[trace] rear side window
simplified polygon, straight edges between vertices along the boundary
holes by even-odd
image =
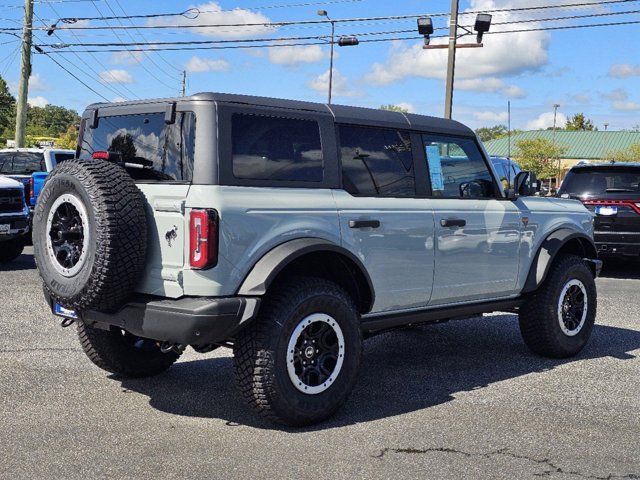
[[[89,159],[95,151],[108,151],[115,161],[123,163],[132,177],[137,180],[176,181],[191,181],[193,166],[193,132],[185,129],[193,130],[193,113],[178,113],[173,124],[166,125],[164,113],[144,114],[101,117],[97,129],[84,128],[81,144],[80,159]]]
[[[0,152],[0,174],[15,175],[30,175],[35,172],[39,172],[46,171],[43,154],[36,152]]]
[[[240,179],[316,182],[323,181],[323,158],[319,125],[316,121],[259,115],[234,113],[232,117],[232,161],[234,177]]]
[[[73,159],[76,155],[72,153],[55,153],[54,156],[56,164],[59,164],[67,160]]]
[[[414,166],[413,161],[411,140],[408,132],[399,130],[348,126],[340,126],[339,129],[343,182],[344,189],[353,195],[368,196],[411,197],[416,195]]]
[[[439,136],[423,135],[423,141],[429,169],[433,196],[445,198],[489,198],[495,196],[495,184],[491,173],[481,154],[479,149],[473,140],[469,139]]]
[[[587,195],[618,194],[640,194],[640,168],[634,167],[596,167],[594,168],[577,168],[570,171],[563,182],[559,191],[560,195],[565,194],[582,196]]]

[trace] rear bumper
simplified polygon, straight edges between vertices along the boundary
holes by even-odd
[[[628,256],[640,257],[640,243],[603,242],[598,242],[597,240],[596,245],[598,256],[602,258],[606,257],[610,258],[617,257],[630,257]]]
[[[0,233],[0,242],[10,240],[27,234],[30,230],[30,216],[19,214],[2,214],[0,217],[0,224],[10,225],[8,233]]]
[[[187,297],[176,299],[160,299],[141,296],[128,303],[115,313],[108,313],[93,311],[81,313],[81,320],[90,325],[119,327],[137,336],[165,342],[187,345],[204,345],[223,342],[233,337],[245,323],[254,318],[258,310],[260,299],[256,297],[199,298]]]

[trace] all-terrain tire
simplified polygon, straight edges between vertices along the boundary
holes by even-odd
[[[14,260],[22,254],[24,247],[24,241],[22,238],[18,238],[12,240],[0,242],[0,263],[10,262]]]
[[[116,309],[124,303],[138,281],[145,264],[147,227],[143,195],[123,168],[110,162],[69,160],[58,166],[50,175],[42,191],[34,213],[33,232],[34,256],[46,291],[54,301],[68,308],[80,311],[91,310],[109,311]],[[75,210],[86,210],[86,215],[80,215],[83,221],[82,238],[88,235],[88,246],[82,248],[82,255],[78,271],[64,274],[60,270],[60,261],[55,257],[50,236],[52,221],[56,219],[55,210],[65,206],[65,199],[76,203]],[[53,208],[57,202],[63,201],[62,206]]]
[[[147,377],[159,374],[168,369],[181,355],[174,351],[163,353],[155,341],[136,337],[119,329],[103,330],[92,327],[78,321],[77,329],[80,342],[84,352],[93,363],[102,369],[121,376],[133,378]]]
[[[565,358],[573,356],[580,352],[587,342],[594,326],[597,306],[597,294],[594,276],[589,267],[583,259],[575,255],[562,255],[554,261],[543,284],[524,302],[519,311],[519,323],[522,336],[526,344],[534,353],[551,358]],[[583,302],[586,308],[586,315],[582,323],[572,330],[565,325],[563,330],[561,295],[564,299],[567,293],[563,294],[565,287],[579,282],[587,295]],[[575,286],[579,297],[584,297],[579,287]]]
[[[261,307],[259,318],[237,337],[234,346],[234,360],[236,380],[240,392],[253,409],[270,420],[292,426],[302,426],[317,423],[330,417],[344,404],[356,381],[361,358],[362,344],[359,322],[359,315],[353,300],[342,288],[327,280],[309,277],[298,277],[276,286],[269,292]],[[344,339],[344,359],[335,379],[325,390],[314,394],[304,393],[294,385],[287,368],[287,354],[292,336],[303,320],[314,314],[328,315],[338,324]]]

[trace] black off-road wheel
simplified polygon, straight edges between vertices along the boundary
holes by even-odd
[[[78,321],[78,336],[84,352],[93,363],[104,370],[124,377],[137,378],[152,376],[162,373],[170,367],[181,355],[173,350],[166,353],[162,352],[157,342],[152,340],[134,336],[120,329],[103,330],[92,327]]]
[[[0,241],[0,263],[5,263],[13,261],[21,255],[23,251],[25,244],[24,240],[21,238],[11,240],[7,241]]]
[[[262,304],[259,318],[239,335],[234,346],[234,359],[237,384],[243,396],[252,408],[270,420],[290,426],[303,426],[317,423],[330,417],[344,404],[356,381],[361,357],[362,342],[359,324],[359,315],[352,299],[342,288],[324,279],[303,277],[291,279],[270,291]]]
[[[597,305],[597,294],[594,276],[589,267],[583,259],[574,255],[563,255],[554,261],[542,286],[526,300],[519,312],[520,329],[525,343],[534,353],[551,358],[567,358],[575,355],[583,349],[591,334],[595,321]]]
[[[91,310],[109,311],[116,309],[124,303],[138,281],[145,264],[147,228],[143,196],[131,177],[120,166],[104,161],[88,161],[68,160],[58,166],[50,175],[41,193],[35,211],[33,225],[34,256],[46,291],[53,300],[67,308],[80,311]]]

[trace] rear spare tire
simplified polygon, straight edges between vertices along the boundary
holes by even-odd
[[[35,260],[46,291],[54,301],[68,308],[80,311],[91,310],[110,311],[122,305],[134,288],[144,267],[146,248],[146,221],[143,196],[131,177],[120,166],[104,161],[89,161],[69,160],[58,166],[50,175],[42,191],[34,213],[33,228],[33,240]]]

